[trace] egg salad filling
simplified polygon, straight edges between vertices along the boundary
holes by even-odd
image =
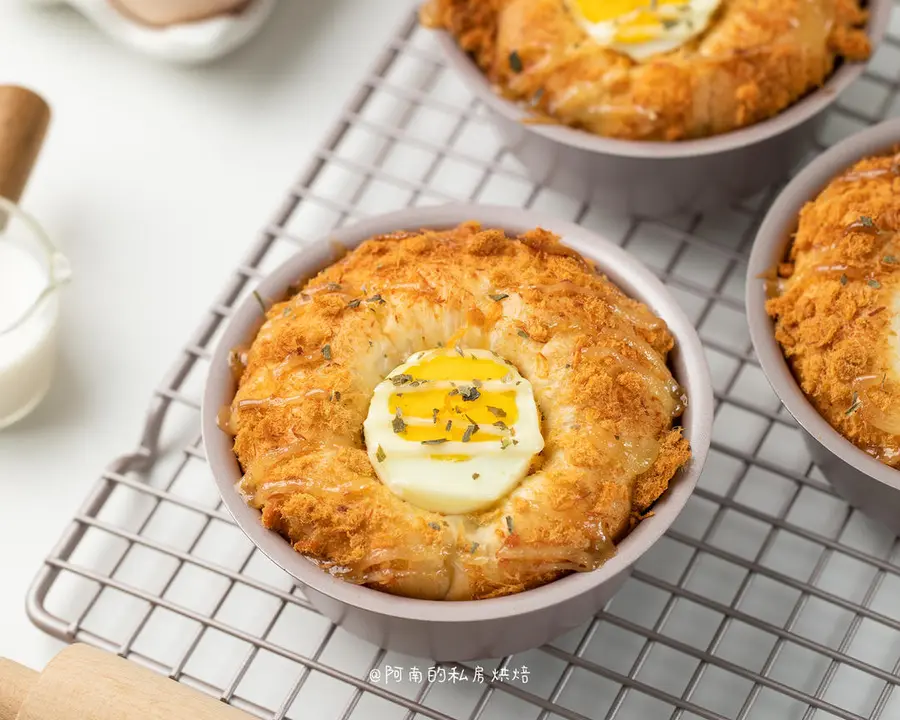
[[[706,29],[721,0],[569,0],[572,11],[586,32],[598,43],[639,60],[654,54],[672,51]]]
[[[363,428],[368,454],[380,480],[397,496],[426,510],[448,514],[473,512],[488,507],[504,497],[527,475],[532,457],[543,449],[540,420],[531,385],[513,366],[489,350],[458,348],[437,348],[415,354],[394,370],[375,389]]]

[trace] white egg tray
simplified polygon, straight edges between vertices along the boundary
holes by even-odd
[[[277,0],[254,0],[244,9],[237,13],[227,13],[201,21],[185,23],[164,27],[154,27],[142,24],[116,10],[109,0],[31,0],[34,4],[49,5],[68,4],[86,16],[101,31],[116,41],[139,52],[173,63],[192,64],[209,62],[231,52],[254,36],[272,12]]]
[[[643,720],[805,720],[900,719],[900,542],[840,500],[811,463],[792,419],[782,410],[753,357],[742,309],[746,259],[756,225],[778,188],[721,212],[656,221],[601,213],[530,182],[492,133],[478,104],[442,63],[430,37],[411,16],[399,28],[282,206],[259,236],[154,394],[138,446],[111,463],[39,572],[27,599],[28,614],[38,626],[61,639],[99,645],[264,718],[364,718]],[[380,649],[350,636],[315,612],[289,578],[252,547],[220,505],[199,440],[199,401],[210,353],[225,319],[262,276],[314,238],[365,215],[444,201],[475,201],[537,208],[583,224],[618,242],[656,271],[694,320],[706,347],[717,395],[713,450],[697,491],[672,529],[640,563],[620,593],[592,621],[550,644],[512,657],[437,666]],[[823,127],[822,146],[900,111],[900,4],[889,36],[860,80],[843,96]]]

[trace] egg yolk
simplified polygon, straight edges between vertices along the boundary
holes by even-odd
[[[658,0],[654,3],[650,0],[573,0],[575,4],[585,19],[593,23],[612,21],[634,13],[653,18],[658,16],[653,12],[654,8],[669,5],[684,5],[686,0]]]
[[[375,388],[363,430],[371,464],[382,481],[394,494],[425,509],[445,513],[465,513],[488,507],[503,497],[526,475],[533,456],[543,449],[540,420],[531,384],[510,364],[489,350],[466,348],[439,348],[414,354],[391,373]]]
[[[392,416],[405,419],[424,420],[427,424],[406,424],[399,436],[411,442],[437,442],[443,440],[450,442],[498,442],[496,435],[469,431],[469,427],[501,423],[507,427],[515,423],[518,417],[515,391],[484,390],[484,381],[500,381],[511,373],[509,367],[494,360],[454,355],[438,355],[410,369],[405,373],[410,378],[389,397],[389,410]],[[431,389],[418,389],[417,381],[446,381],[450,386]],[[459,456],[438,456],[448,459],[459,459]],[[405,389],[405,385],[415,386]]]
[[[644,43],[659,38],[673,21],[677,21],[678,13],[674,11],[690,5],[683,0],[622,0],[574,0],[576,6],[585,20],[591,24],[612,23],[616,27],[612,37],[613,42],[628,44]]]

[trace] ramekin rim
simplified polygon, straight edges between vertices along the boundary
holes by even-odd
[[[843,63],[822,85],[772,118],[729,132],[702,138],[674,142],[625,140],[604,137],[560,124],[526,122],[532,115],[518,104],[501,96],[490,84],[481,70],[446,31],[436,30],[438,42],[449,64],[461,76],[480,101],[508,120],[519,123],[523,128],[548,140],[564,145],[587,151],[622,157],[659,160],[680,159],[718,154],[738,150],[784,133],[812,118],[830,106],[845,89],[864,72],[867,62]],[[892,6],[892,0],[868,0],[869,16],[867,27],[873,55],[885,35]]]
[[[764,276],[783,255],[797,226],[798,214],[803,205],[814,199],[835,176],[858,160],[885,150],[900,143],[900,118],[885,121],[845,138],[817,157],[790,181],[772,204],[758,230],[748,262],[745,302],[751,341],[763,372],[780,401],[805,431],[826,449],[857,470],[895,489],[900,489],[900,472],[880,462],[845,438],[821,416],[800,388],[774,335],[774,325],[765,308],[766,292]]]
[[[229,482],[238,479],[226,466],[236,466],[230,441],[217,427],[216,385],[208,380],[202,404],[203,438],[207,458],[225,506],[254,545],[300,583],[341,602],[385,617],[444,623],[496,620],[535,613],[584,594],[625,571],[652,547],[677,518],[693,492],[709,450],[713,410],[712,384],[702,345],[693,325],[662,283],[635,258],[591,230],[541,214],[510,207],[484,205],[456,204],[403,210],[368,219],[321,238],[287,260],[260,283],[261,290],[269,278],[288,274],[285,269],[303,264],[298,257],[316,250],[320,256],[344,237],[364,238],[405,227],[450,227],[469,220],[515,232],[541,226],[562,236],[565,243],[597,263],[597,267],[642,286],[625,292],[649,305],[668,323],[685,369],[678,381],[688,389],[690,421],[688,429],[693,456],[662,503],[655,507],[655,516],[643,522],[617,546],[617,553],[596,571],[574,574],[537,588],[504,597],[469,601],[436,601],[394,596],[335,578],[295,551],[281,536],[264,528],[259,521],[259,512],[248,507]],[[249,317],[259,315],[258,302],[251,295],[236,308],[211,359],[210,379],[216,367],[227,366],[227,353],[233,345],[229,338],[237,325],[252,333]],[[569,234],[583,237],[574,243],[566,241]],[[309,268],[317,273],[324,265]],[[292,277],[303,271],[299,266]]]

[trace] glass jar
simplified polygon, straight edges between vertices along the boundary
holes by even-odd
[[[57,328],[59,312],[59,289],[70,279],[70,267],[66,258],[54,245],[36,220],[13,203],[0,196],[0,429],[24,417],[37,406],[49,390],[56,363]]]

